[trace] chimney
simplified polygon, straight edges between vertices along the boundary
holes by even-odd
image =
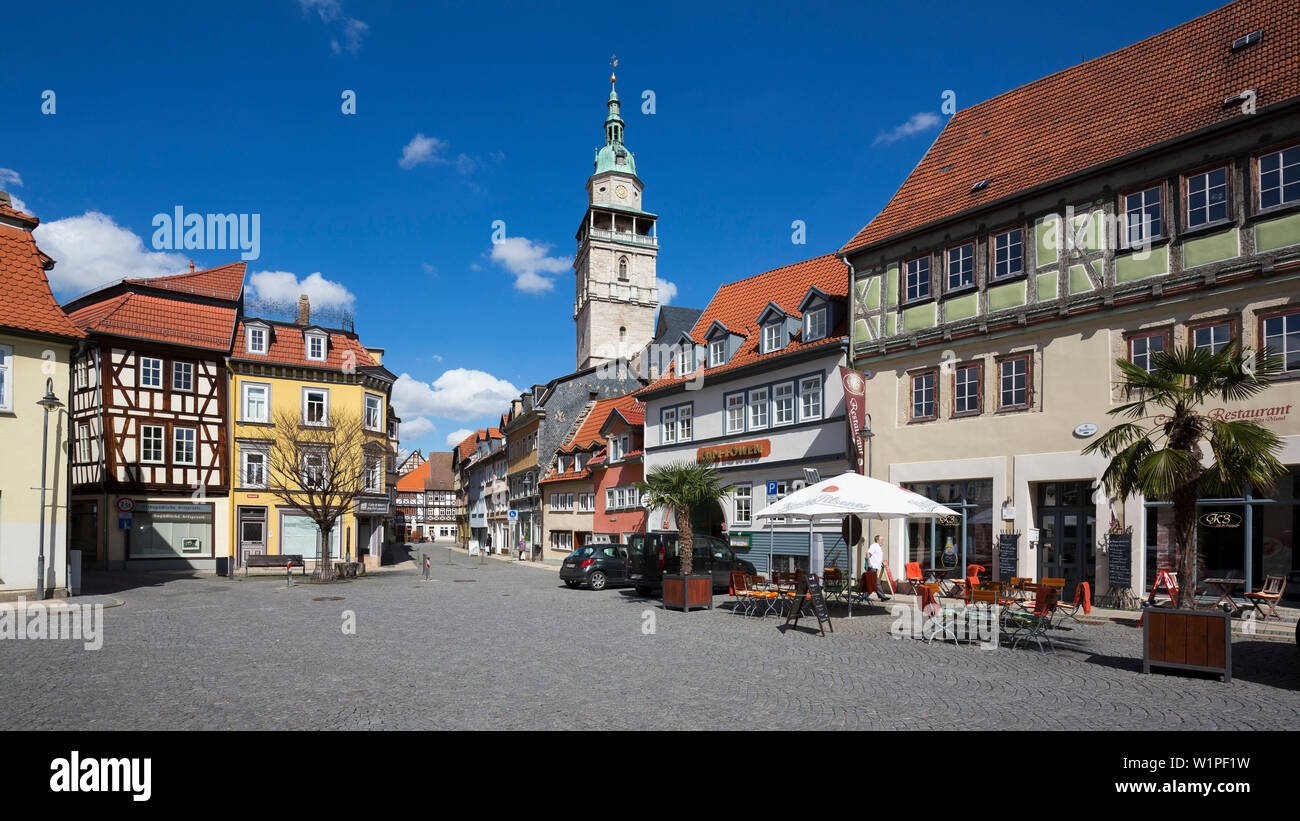
[[[193,260],[190,260],[189,264],[190,266],[190,272],[193,273],[195,272],[195,264]]]
[[[0,203],[7,206],[11,206],[11,199],[10,194],[6,191],[0,189]]]
[[[306,326],[310,324],[310,304],[308,295],[303,294],[299,297],[297,313],[296,324],[300,326]]]

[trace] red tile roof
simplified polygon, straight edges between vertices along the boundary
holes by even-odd
[[[125,279],[125,283],[232,301],[237,300],[243,289],[247,263],[240,261],[209,269],[161,277]]]
[[[128,292],[99,303],[94,303],[71,313],[71,320],[87,331],[115,336],[156,341],[222,351],[228,351],[236,316],[236,308],[176,300],[161,296]]]
[[[293,324],[272,322],[250,318],[240,320],[235,332],[231,355],[232,360],[275,363],[328,370],[343,370],[347,368],[371,367],[378,365],[355,336],[340,330],[319,329],[328,334],[327,357],[325,361],[307,360],[305,353],[305,343],[304,328]],[[246,337],[245,330],[249,322],[256,322],[271,327],[271,339],[266,354],[249,353],[246,349]]]
[[[435,452],[430,454],[426,462],[402,475],[395,486],[398,492],[423,492],[427,490],[452,490],[451,462],[452,452]]]
[[[847,251],[894,238],[901,233],[978,208],[1016,193],[1119,158],[1221,121],[1244,116],[1239,106],[1224,106],[1224,100],[1247,89],[1256,89],[1258,110],[1300,94],[1300,17],[1294,0],[1241,0],[1135,44],[1043,78],[956,113],[884,209],[840,250]],[[1262,40],[1235,53],[1229,49],[1235,39],[1262,28]],[[991,180],[985,189],[972,193],[971,187],[984,179]]]
[[[14,208],[11,203],[0,200],[0,217],[23,223],[28,231],[33,230],[39,223],[39,218]]]
[[[721,322],[729,331],[747,337],[725,366],[704,369],[704,377],[793,352],[823,346],[837,346],[846,334],[847,320],[841,321],[825,339],[804,343],[800,330],[782,350],[761,355],[757,319],[771,301],[791,316],[800,317],[799,306],[811,287],[817,287],[833,299],[848,300],[848,269],[840,258],[831,253],[722,285],[699,318],[691,334],[692,339],[703,345],[705,334],[715,321]],[[666,376],[636,393],[653,390],[698,377],[698,371],[685,379],[677,377],[675,361]]]
[[[457,461],[462,461],[473,456],[476,451],[478,441],[480,436],[484,434],[484,430],[480,429],[467,437],[454,449]]]
[[[48,259],[38,249],[30,231],[0,223],[0,328],[4,328],[80,339],[86,335],[70,319],[52,295],[46,274],[44,261]],[[26,216],[6,206],[7,210],[15,214]],[[34,227],[36,218],[31,218],[30,225]]]

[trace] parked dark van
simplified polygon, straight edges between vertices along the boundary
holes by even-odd
[[[627,538],[627,581],[635,587],[638,593],[647,596],[662,588],[662,576],[680,573],[679,536],[675,533],[639,533]],[[731,572],[740,571],[752,574],[756,573],[754,565],[736,556],[728,544],[720,539],[696,533],[693,539],[692,564],[694,573],[711,573],[714,591],[729,589]]]

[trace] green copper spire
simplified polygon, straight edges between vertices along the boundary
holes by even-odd
[[[608,112],[605,122],[606,143],[596,152],[593,175],[611,171],[617,171],[636,175],[634,156],[624,145],[623,140],[624,122],[620,114],[620,102],[614,86],[617,76],[611,72],[611,89],[607,104]],[[617,66],[616,57],[612,65]]]

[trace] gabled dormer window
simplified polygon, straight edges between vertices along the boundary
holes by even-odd
[[[327,357],[327,339],[325,335],[320,333],[308,333],[305,337],[305,351],[307,359],[313,361],[326,361]]]
[[[824,306],[809,311],[804,315],[803,334],[805,342],[819,340],[825,337],[827,333],[827,310]]]
[[[253,354],[265,355],[268,351],[268,331],[266,327],[253,325],[246,328],[246,353]]]
[[[679,351],[677,368],[679,375],[691,374],[695,369],[695,345],[686,342]]]
[[[779,350],[784,347],[785,342],[784,337],[784,322],[773,322],[762,326],[762,353],[769,353]]]

